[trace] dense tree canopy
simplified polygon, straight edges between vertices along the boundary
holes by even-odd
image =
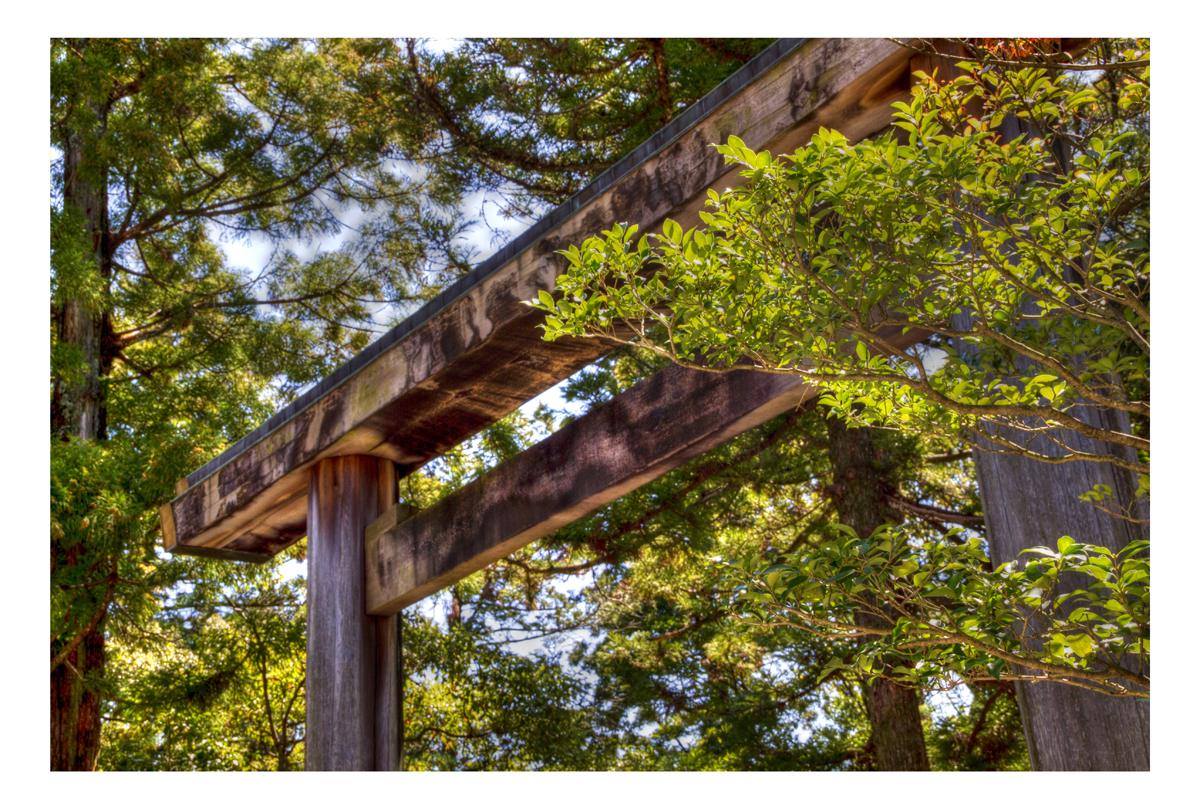
[[[744,186],[711,196],[703,227],[686,232],[669,219],[655,242],[623,224],[566,252],[572,269],[559,279],[562,300],[545,295],[535,305],[548,312],[547,335],[607,336],[696,368],[718,371],[748,364],[767,371],[800,375],[826,386],[825,404],[850,421],[969,441],[981,449],[1055,463],[1109,464],[1138,475],[1138,485],[1119,492],[1105,483],[1075,494],[1121,520],[1146,523],[1149,486],[1149,44],[1137,41],[1116,52],[1104,43],[1060,74],[1061,62],[999,60],[985,50],[952,81],[926,75],[909,103],[896,103],[895,132],[853,145],[838,133],[820,130],[810,145],[780,158],[748,149],[736,137],[717,149],[742,170]],[[1110,549],[1084,535],[994,569],[982,541],[951,536],[921,544],[904,531],[851,526],[848,537],[759,572],[733,567],[759,620],[802,625],[824,637],[873,639],[855,665],[868,672],[883,673],[881,659],[901,656],[909,665],[891,670],[912,683],[941,678],[1055,679],[1112,695],[1139,696],[1149,692],[1149,566],[1146,541]],[[1104,452],[1084,450],[1072,434],[1101,442]]]
[[[160,556],[156,511],[175,483],[469,267],[464,199],[481,190],[499,196],[509,214],[533,214],[564,200],[751,58],[770,40],[485,39],[440,46],[416,40],[54,40],[52,47],[52,333],[51,550],[53,766],[109,769],[295,769],[304,766],[304,627],[303,541],[261,567]],[[905,677],[905,649],[812,630],[811,621],[739,620],[730,609],[740,591],[772,595],[769,565],[840,564],[858,565],[839,523],[894,524],[913,545],[973,556],[987,575],[986,540],[966,432],[973,416],[920,404],[892,365],[873,364],[882,321],[791,290],[788,306],[817,301],[836,322],[817,370],[883,375],[754,430],[404,612],[406,769],[869,769],[890,766],[889,745],[921,746],[924,765],[938,770],[1027,768],[1015,691],[992,672],[962,668],[957,689],[942,676]],[[1084,274],[1103,300],[1016,273],[1051,305],[1103,319],[1087,364],[1118,354],[1110,368],[1014,385],[1015,404],[1069,411],[1071,397],[1100,396],[1130,404],[1129,440],[1148,441],[1148,326],[1117,284],[1148,309],[1148,263],[1135,259],[1149,232],[1140,187],[1148,185],[1148,74],[1114,69],[1054,97],[1060,106],[1096,105],[1059,128],[1105,146],[1092,159],[1121,168],[1091,200],[1100,172],[1070,178],[1091,207],[1124,206],[1100,239],[1112,279]],[[933,165],[919,145],[885,140],[854,147],[829,134],[814,147],[809,206],[768,235],[804,235],[828,259],[880,238],[861,211],[876,203],[835,188],[855,172],[900,166],[929,185],[926,203],[940,198],[953,150],[991,146],[977,125],[968,145],[947,144]],[[424,508],[573,418],[545,407],[505,419],[400,483],[402,500]],[[647,329],[645,343],[613,353],[565,386],[574,412],[602,402],[666,365],[660,333]],[[737,151],[726,152],[758,173],[710,214],[751,231],[779,199],[798,201],[785,165]],[[942,385],[953,374],[1013,374],[976,325],[974,354],[935,340],[949,358],[927,384],[957,401],[990,394]],[[711,303],[727,293],[759,312],[784,297],[748,258],[724,266],[704,292]],[[921,91],[908,110],[919,138],[956,113],[970,87],[938,84]],[[869,514],[851,501],[840,444],[848,431],[872,458]],[[917,726],[901,739],[878,712],[880,673]],[[988,159],[1028,174],[1051,174],[1045,151],[1027,145]],[[1065,241],[1085,224],[1051,217],[1057,198],[1032,186],[1025,204],[1044,207],[1048,232]],[[224,246],[238,240],[273,246],[262,266],[234,267]],[[842,429],[830,409],[855,422],[938,425],[921,435]],[[893,224],[948,244],[952,224],[893,214]],[[668,271],[699,243],[668,230],[657,254]],[[753,347],[776,370],[792,347],[764,342]],[[868,358],[836,350],[861,325]],[[622,236],[586,249],[631,257]],[[943,539],[953,525],[983,537],[960,546]],[[789,309],[778,314],[811,325],[821,313]],[[858,615],[850,592],[837,606],[852,625]],[[941,270],[950,248],[917,257]],[[1144,55],[1107,51],[1108,61],[1140,62]],[[985,237],[980,254],[997,253],[999,236]],[[912,266],[889,264],[900,287]],[[879,183],[878,193],[902,196],[896,184]],[[1096,492],[1100,507],[1127,508]],[[834,293],[854,285],[849,270]],[[731,210],[742,199],[763,207]]]

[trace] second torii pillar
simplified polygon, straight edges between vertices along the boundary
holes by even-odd
[[[322,459],[311,469],[308,492],[306,724],[305,770],[395,771],[400,767],[402,678],[399,615],[382,618],[367,615],[364,580],[365,528],[396,502],[398,489],[394,464],[389,460],[360,455]]]

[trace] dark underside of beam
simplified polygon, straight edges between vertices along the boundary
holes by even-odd
[[[797,406],[817,391],[797,376],[748,371],[706,373],[675,366],[659,372],[419,513],[400,522],[389,513],[367,529],[367,607],[371,614],[389,615],[548,534],[754,426]]]

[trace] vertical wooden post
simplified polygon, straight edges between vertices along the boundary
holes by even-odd
[[[1039,545],[1052,547],[1062,535],[1118,551],[1134,540],[1148,539],[1148,533],[1142,525],[1115,518],[1078,499],[1078,495],[1097,483],[1108,483],[1122,502],[1131,502],[1137,484],[1131,472],[1106,464],[1079,463],[1052,465],[1025,458],[976,450],[974,458],[992,558],[997,564],[1017,558],[1022,550]],[[1103,695],[1062,684],[1017,682],[1017,695],[1033,770],[1150,770],[1150,703]],[[1059,438],[1070,445],[1095,453],[1109,453],[1134,460],[1130,449],[1064,433]],[[1130,430],[1125,414],[1110,410],[1083,410],[1081,419],[1109,429]],[[1062,449],[1040,436],[1030,447],[1051,456],[1062,454]],[[1065,582],[1064,592],[1088,585],[1082,575]]]
[[[365,528],[397,500],[397,479],[392,461],[368,456],[344,456],[321,460],[311,470],[308,495],[307,659],[306,684],[307,715],[305,770],[366,770],[394,769],[398,766],[400,662],[399,617],[379,618],[366,615],[364,554]]]
[[[395,771],[402,768],[403,756],[402,718],[403,690],[401,626],[401,614],[384,617],[372,617],[376,628],[375,757],[374,769],[378,771]]]
[[[1061,535],[1118,551],[1132,541],[1149,538],[1148,527],[1114,518],[1077,498],[1097,483],[1108,483],[1121,503],[1132,502],[1137,483],[1133,473],[1104,463],[1049,464],[1013,455],[988,452],[977,443],[974,458],[991,559],[997,565],[1017,559],[1022,551],[1039,545],[1053,548]],[[1016,689],[1032,770],[1062,771],[1150,770],[1149,703],[1103,695],[1065,684],[1017,682]],[[1063,431],[1056,439],[1084,451],[1136,460],[1133,450]],[[1102,428],[1129,433],[1128,417],[1118,411],[1087,407],[1075,412],[1082,420]],[[937,68],[939,81],[951,80],[962,73],[951,61],[918,56],[911,61],[911,70]],[[1005,437],[1050,457],[1064,455],[1063,448],[1040,436],[1029,443],[1028,436],[1006,430]],[[1000,124],[1001,142],[1009,142],[1021,134],[1030,135],[1027,123],[1011,115]],[[1088,586],[1083,576],[1065,579],[1062,593]],[[970,329],[970,315],[960,314],[950,318],[955,329]],[[966,56],[959,47],[935,40],[940,52]],[[958,337],[953,341],[959,353],[968,354],[974,349]],[[982,115],[982,107],[969,108],[972,114]],[[1031,306],[1026,313],[1037,316],[1037,309]]]

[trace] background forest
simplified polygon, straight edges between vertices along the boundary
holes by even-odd
[[[305,639],[304,541],[262,566],[162,554],[157,510],[185,477],[478,263],[480,234],[536,218],[570,196],[768,46],[770,39],[314,40],[60,40],[51,46],[51,757],[54,770],[303,770]],[[851,427],[827,404],[814,401],[740,437],[404,612],[404,768],[411,770],[1020,770],[1029,768],[1015,685],[1000,679],[903,683],[832,664],[858,655],[856,642],[821,637],[792,624],[738,621],[729,608],[736,584],[713,558],[772,561],[840,539],[845,525],[865,536],[884,523],[903,525],[914,540],[941,538],[956,526],[987,543],[972,448],[964,432]],[[401,499],[421,509],[669,363],[661,352],[626,345],[571,379],[536,407],[523,408],[401,482]],[[1144,194],[1136,182],[1110,227],[1124,243],[1149,242],[1149,95],[1131,102],[1120,81],[1138,66],[1083,75],[1096,99],[1089,123],[1125,134],[1122,160],[1146,166]],[[1148,61],[1148,43],[1103,40],[1082,57],[1100,63]],[[1036,58],[1036,44],[1000,41],[1006,59]],[[1122,368],[1133,397],[1149,400],[1148,362],[1144,380]],[[1149,439],[1149,410],[1133,417],[1133,434]],[[1138,300],[1149,303],[1148,266]],[[264,256],[244,267],[228,256]]]

